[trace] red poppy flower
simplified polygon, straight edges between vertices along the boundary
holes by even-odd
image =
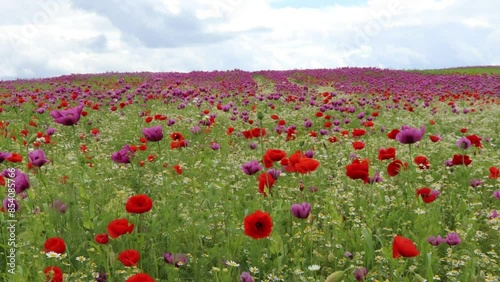
[[[232,127],[228,127],[226,133],[227,135],[231,135],[234,131],[234,128]]]
[[[129,234],[133,231],[134,227],[134,224],[130,224],[127,219],[121,218],[123,219],[118,219],[111,221],[108,225],[107,229],[109,236],[113,238],[117,238],[122,235],[129,233]]]
[[[269,168],[273,166],[273,163],[281,160],[286,157],[286,152],[282,150],[274,149],[268,149],[264,155],[263,160],[263,162],[266,168]]]
[[[170,144],[171,149],[175,149],[185,147],[187,147],[188,144],[187,141],[182,139],[183,140],[172,141]]]
[[[365,147],[365,143],[362,141],[356,141],[352,143],[353,148],[356,150],[360,150],[364,148]]]
[[[384,148],[380,148],[379,150],[378,159],[380,160],[395,159],[396,155],[396,150],[394,147],[390,147],[386,149]]]
[[[427,188],[422,188],[417,190],[416,193],[417,196],[421,196],[422,200],[426,203],[430,203],[432,202],[438,197],[439,193],[433,193],[431,189],[426,187]]]
[[[286,121],[284,120],[280,120],[277,122],[279,123],[277,124],[282,126],[286,124]]]
[[[352,136],[355,137],[360,137],[366,134],[366,130],[362,129],[354,129],[352,132]]]
[[[477,147],[478,148],[483,148],[483,147],[481,143],[482,138],[481,138],[476,135],[467,135],[469,136],[465,136],[471,143],[473,145]]]
[[[347,165],[346,168],[346,175],[352,179],[354,180],[358,179],[362,179],[364,183],[367,183],[369,179],[369,169],[368,160],[364,158],[363,162],[358,159],[354,159],[351,164]]]
[[[97,243],[102,244],[107,244],[109,242],[109,238],[108,234],[104,233],[105,234],[98,234],[94,237],[94,241]]]
[[[16,153],[12,153],[8,158],[6,158],[7,161],[15,163],[22,162],[22,156],[20,154]]]
[[[153,117],[149,116],[147,117],[146,117],[145,121],[146,123],[150,123],[153,119]],[[113,108],[116,110],[116,107]]]
[[[140,255],[138,251],[133,249],[129,249],[129,250],[122,251],[118,256],[118,258],[122,263],[123,265],[128,266],[136,266],[140,258]]]
[[[47,252],[53,252],[61,254],[65,252],[66,251],[66,247],[65,243],[63,239],[58,237],[53,237],[48,239],[47,239],[44,244],[44,251]]]
[[[143,273],[138,273],[140,274],[136,274],[128,278],[125,282],[155,282],[155,280],[147,274]]]
[[[338,139],[334,136],[330,137],[329,136],[328,141],[331,143],[335,143],[337,140]]]
[[[287,134],[286,141],[295,140],[297,132],[296,130],[291,127],[287,130]]]
[[[309,158],[305,157],[300,151],[296,151],[295,153],[291,155],[288,159],[288,164],[285,168],[286,171],[291,172],[298,172],[302,174],[306,174],[316,170],[320,163],[316,160]]]
[[[395,140],[396,139],[396,135],[399,133],[399,129],[394,129],[386,135],[389,137],[387,138]]]
[[[273,225],[272,218],[268,213],[258,210],[244,218],[244,230],[245,234],[255,239],[266,238],[271,234]]]
[[[465,133],[467,132],[467,128],[462,128],[461,127],[460,132]]]
[[[259,193],[264,194],[262,195],[267,196],[267,195],[264,190],[266,186],[271,192],[271,189],[275,182],[275,180],[270,173],[263,173],[258,176],[259,186]]]
[[[144,213],[150,211],[153,205],[153,203],[150,197],[144,194],[138,194],[140,195],[135,195],[129,198],[126,204],[126,211],[130,213],[134,213],[139,214]]]
[[[434,135],[430,135],[429,137],[431,141],[435,143],[436,142],[440,141],[442,139],[438,136]]]
[[[413,242],[409,239],[398,235],[394,237],[393,244],[393,258],[398,258],[402,256],[405,257],[414,257],[419,255],[420,254]]]
[[[174,133],[170,134],[171,139],[175,141],[182,140],[184,140],[184,136],[181,133],[177,132],[172,132]]]
[[[371,121],[365,121],[364,123],[363,121],[363,126],[366,127],[373,127],[374,125],[375,124]]]
[[[315,116],[318,117],[323,117],[324,113],[323,115],[323,112],[316,112]]]
[[[183,171],[181,166],[178,164],[177,164],[173,166],[173,168],[176,172],[176,173],[180,175],[180,173],[181,175]]]
[[[500,167],[498,167],[498,168],[493,166],[489,168],[489,172],[490,172],[489,178],[494,179],[499,178],[500,176]]]
[[[265,128],[255,128],[251,130],[251,136],[255,138],[259,137],[264,136],[266,135],[266,131]]]
[[[408,167],[408,163],[404,163],[400,160],[395,160],[389,164],[387,170],[388,174],[391,176],[395,176],[400,173],[401,168],[404,168],[406,170]]]
[[[421,155],[417,156],[416,156],[414,160],[415,164],[421,169],[428,169],[430,168],[430,164],[428,160],[425,156]]]
[[[63,280],[63,273],[61,269],[59,267],[55,266],[49,266],[44,269],[44,271],[43,271],[47,279],[45,280],[48,282],[62,282]]]
[[[455,154],[453,157],[452,161],[453,165],[465,165],[467,166],[471,164],[472,162],[472,161],[468,155],[461,155]]]
[[[277,120],[279,119],[279,116],[275,114],[272,114],[270,117],[272,118],[270,119]]]

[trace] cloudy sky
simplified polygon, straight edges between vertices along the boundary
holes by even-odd
[[[333,68],[347,66],[367,66],[402,69],[441,68],[459,66],[500,65],[500,1],[495,0],[239,0],[17,0],[2,2],[0,10],[0,79],[52,77],[72,73],[86,73],[154,71],[228,70],[233,69],[252,70],[275,69]]]

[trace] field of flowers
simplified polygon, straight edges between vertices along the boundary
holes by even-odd
[[[52,79],[0,81],[0,185],[5,187],[0,218],[0,281],[14,281],[325,281],[500,281],[500,149],[500,74],[433,74],[365,68],[344,68],[332,70],[246,71],[174,73],[142,73],[64,76]]]

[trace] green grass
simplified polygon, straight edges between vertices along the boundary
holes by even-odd
[[[466,67],[450,68],[438,69],[416,70],[411,70],[409,71],[416,72],[417,72],[429,74],[463,74],[480,75],[484,74],[495,75],[500,75],[500,66],[481,66],[477,67]]]

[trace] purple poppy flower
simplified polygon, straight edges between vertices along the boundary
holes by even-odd
[[[54,118],[54,122],[64,125],[69,126],[77,124],[81,116],[82,111],[84,107],[84,105],[83,104],[76,107],[70,109],[64,110],[53,110],[50,114],[50,116]]]
[[[353,273],[356,280],[359,281],[364,281],[367,274],[367,269],[365,267],[361,268],[355,269]]]
[[[121,150],[112,154],[111,157],[112,160],[117,163],[130,163],[130,158],[134,156],[134,152],[132,150],[129,145],[124,145]]]
[[[382,182],[383,180],[378,171],[376,171],[374,175],[369,179],[369,183],[372,184]]]
[[[309,216],[311,210],[311,206],[309,203],[305,202],[301,203],[303,204],[293,204],[291,207],[291,212],[294,216],[298,218],[305,219]]]
[[[12,155],[12,153],[8,152],[0,152],[0,163],[2,163],[6,159]]]
[[[197,134],[201,132],[201,128],[198,126],[193,126],[190,131],[194,134]]]
[[[309,150],[305,152],[304,155],[305,157],[309,158],[313,158],[314,156],[314,152],[311,150]]]
[[[282,171],[277,169],[269,169],[268,172],[273,178],[275,180],[277,180],[279,177]]]
[[[482,183],[482,181],[478,179],[473,179],[469,181],[470,186],[473,188],[479,187]]]
[[[440,245],[443,241],[442,237],[439,234],[438,236],[434,237],[436,236],[431,236],[426,239],[428,243],[429,243],[434,246],[436,246]]]
[[[169,118],[167,122],[167,125],[170,126],[174,125],[176,122],[174,119],[170,118]]]
[[[350,252],[345,252],[344,255],[345,257],[352,260],[353,258],[353,254]]]
[[[107,274],[104,272],[100,272],[96,278],[96,282],[107,282]]]
[[[465,150],[467,149],[472,145],[470,140],[468,138],[464,137],[461,137],[456,143],[457,147],[459,147],[461,149]]]
[[[450,167],[454,166],[453,161],[450,159],[449,159],[445,161],[444,164],[446,167]]]
[[[28,176],[20,170],[16,169],[13,172],[12,169],[6,169],[2,171],[1,175],[7,179],[11,179],[14,184],[14,189],[17,195],[18,194],[19,194],[30,188],[30,185]]]
[[[498,217],[499,215],[498,211],[496,210],[492,210],[492,212],[489,216],[489,219],[493,219]]]
[[[47,127],[46,134],[50,136],[54,134],[56,131],[56,129],[51,127],[49,127],[48,129]]]
[[[165,253],[163,254],[164,260],[166,263],[176,266],[174,267],[179,267],[186,264],[187,262],[187,256],[188,255],[180,253],[174,254],[170,253]]]
[[[2,205],[5,210],[10,212],[13,211],[15,212],[19,210],[19,204],[15,198],[5,198],[2,203]]]
[[[500,190],[497,190],[493,192],[493,196],[498,199],[500,200]]]
[[[312,121],[308,119],[307,118],[304,122],[304,127],[308,128],[312,126]]]
[[[257,148],[257,144],[255,143],[250,143],[249,146],[250,149],[253,150]]]
[[[50,206],[53,209],[59,212],[59,213],[64,214],[67,210],[68,208],[69,207],[60,200],[59,199],[55,199]]]
[[[211,149],[215,151],[220,149],[220,144],[213,142],[212,142],[210,146]]]
[[[448,245],[452,246],[457,245],[461,243],[461,240],[458,234],[454,232],[452,232],[447,235],[444,240]]]
[[[241,282],[254,282],[254,278],[249,274],[251,273],[246,272],[242,272],[240,278],[241,278]]]
[[[396,136],[396,140],[403,144],[412,144],[417,142],[420,141],[425,133],[425,126],[422,126],[419,130],[418,128],[414,128],[404,125],[403,125],[400,131]]]
[[[160,125],[156,126],[155,126],[148,128],[144,128],[142,131],[142,132],[147,140],[151,142],[157,142],[163,139],[163,137],[162,126]]]
[[[257,160],[253,160],[242,165],[241,169],[242,169],[245,174],[249,175],[253,175],[262,169]]]
[[[37,150],[29,152],[28,154],[29,160],[33,166],[40,167],[49,162],[49,160],[47,160],[44,151],[41,149],[37,149]]]

